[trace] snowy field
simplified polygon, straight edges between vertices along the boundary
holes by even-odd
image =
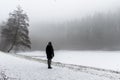
[[[104,74],[108,72],[104,72],[104,73],[100,71],[100,75],[96,75],[98,74],[94,72],[96,74],[90,74],[88,69],[88,72],[84,72],[72,70],[68,68],[64,67],[53,66],[53,69],[47,69],[47,65],[46,64],[34,61],[25,59],[20,57],[17,57],[13,54],[7,54],[0,52],[0,80],[118,80],[120,79],[118,74],[112,75],[115,73],[109,73],[110,76],[108,77],[107,78],[108,74],[106,75]],[[36,56],[39,56],[38,52],[34,52],[34,53],[30,53],[33,57],[33,54]],[[56,55],[56,58],[59,57],[60,54],[63,54],[60,52],[59,54],[59,51]],[[71,57],[66,58],[68,59]],[[40,55],[42,53],[41,51]],[[26,53],[25,53],[26,55],[28,54]],[[63,60],[65,58],[64,56]],[[57,55],[58,53],[58,57]],[[3,78],[4,76],[4,79]]]
[[[120,71],[120,61],[119,63],[120,59],[120,52],[118,51],[56,51],[55,54],[55,56],[53,60],[55,62],[60,62],[62,63],[73,64],[87,66],[99,68],[108,69],[118,71]],[[45,52],[39,51],[34,51],[36,52],[32,52],[20,53],[18,53],[22,55],[31,56],[33,58],[41,59],[46,60],[46,56]]]

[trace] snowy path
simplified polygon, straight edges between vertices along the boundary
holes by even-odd
[[[65,51],[59,50],[61,51],[55,51],[55,57],[53,59],[54,62],[59,62],[67,64],[71,64],[80,65],[89,66],[98,68],[107,69],[111,70],[118,71],[120,72],[120,61],[119,63],[120,59],[120,51]],[[35,52],[31,52],[19,53],[18,54],[32,57],[33,58],[41,59],[46,60],[46,55],[45,51],[33,51]]]
[[[102,77],[106,77],[114,80],[120,80],[120,72],[112,70],[109,70],[97,68],[85,66],[78,65],[68,64],[57,62],[52,62],[52,65],[59,67],[66,68],[76,71],[78,71],[90,74],[95,75]],[[42,59],[29,56],[21,55],[15,55],[13,56],[20,57],[34,61],[37,61],[41,63],[45,63],[45,65],[47,61]]]
[[[1,52],[0,53],[0,72],[2,72],[9,78],[5,80],[120,80],[119,77],[120,74],[118,72],[118,74],[114,72],[113,73],[108,71],[104,71],[87,68],[76,68],[79,66],[72,65],[74,66],[70,65],[68,65],[59,63],[55,63],[52,65],[56,65],[58,66],[53,66],[53,69],[47,69],[47,65],[46,65],[44,60],[39,60],[39,62],[37,62],[37,60],[28,58],[26,59],[18,57],[18,55],[16,58],[16,55],[12,56],[14,55],[5,54]],[[1,79],[2,77],[0,76],[0,80],[3,80]],[[26,60],[28,59],[29,59],[30,60]],[[32,60],[36,60],[34,61]],[[72,69],[73,67],[73,71]],[[111,78],[110,76],[111,74]]]

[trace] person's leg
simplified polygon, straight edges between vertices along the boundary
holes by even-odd
[[[47,61],[48,65],[48,69],[50,65],[49,62],[49,58]]]
[[[48,68],[52,68],[51,65],[51,59],[48,59]]]
[[[50,68],[51,66],[51,58],[50,60]]]

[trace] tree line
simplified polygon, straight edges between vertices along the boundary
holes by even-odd
[[[33,48],[38,50],[39,49],[44,50],[45,43],[48,41],[46,39],[53,41],[53,43],[55,47],[55,49],[76,50],[120,50],[120,13],[119,9],[118,11],[111,13],[95,13],[94,15],[90,15],[85,17],[81,19],[79,19],[68,21],[62,23],[44,24],[39,24],[38,27],[41,26],[41,28],[37,30],[39,30],[39,36],[35,37],[31,36],[33,40],[32,45],[33,43]]]
[[[67,24],[66,26],[67,28],[66,38],[66,42],[64,42],[68,44],[72,47],[71,48],[75,49],[73,48],[80,50],[120,50],[120,11],[119,11],[115,13],[109,13],[105,14],[101,13],[98,13],[92,16],[89,16],[80,20],[77,20]]]
[[[32,45],[33,50],[44,50],[45,46],[48,41],[52,41],[55,49],[80,50],[120,50],[120,11],[118,11],[114,13],[106,13],[108,14],[101,13],[97,13],[91,16],[87,16],[81,19],[76,20],[72,20],[68,22],[67,21],[62,23],[52,23],[50,24],[46,23],[42,25],[41,24],[35,25],[38,27],[36,31],[37,32],[36,34],[32,33],[33,36],[33,34],[37,36],[38,37],[32,36],[31,35],[32,43],[29,36],[29,29],[28,31],[29,23],[29,19],[27,15],[21,8],[22,7],[17,7],[17,9],[10,13],[9,16],[8,20],[1,25],[1,35],[0,50],[7,52],[10,52],[11,50],[15,51],[32,49],[31,48]],[[39,31],[39,36],[38,34]],[[40,25],[40,29],[39,27]]]

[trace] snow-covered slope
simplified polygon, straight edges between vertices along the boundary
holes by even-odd
[[[120,59],[120,51],[56,51],[55,54],[55,56],[53,60],[55,62],[59,62],[69,64],[81,65],[94,67],[99,68],[108,69],[118,71],[120,71],[120,61],[119,63]],[[37,52],[32,53],[34,52],[26,53],[18,53],[20,54],[28,56],[31,56],[33,58],[42,59],[46,60],[46,55],[44,51],[35,51]]]
[[[89,73],[73,70],[70,69],[65,67],[53,66],[53,69],[47,69],[47,65],[46,64],[34,61],[25,59],[24,58],[16,57],[12,55],[7,54],[0,52],[0,79],[4,76],[7,76],[8,79],[5,80],[14,80],[12,79],[17,80],[120,80],[116,78],[112,78],[112,74],[110,79],[110,77],[107,77],[98,75],[94,75]],[[103,73],[100,74],[104,75]]]

